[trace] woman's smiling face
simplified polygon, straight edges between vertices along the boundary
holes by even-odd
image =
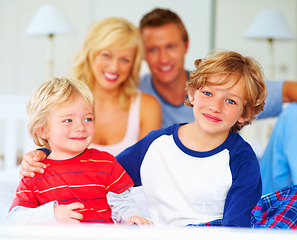
[[[92,65],[92,69],[95,79],[95,84],[99,84],[102,88],[110,90],[117,88],[124,82],[127,80],[131,73],[134,64],[136,53],[136,48],[129,48],[131,49],[111,50],[103,50],[98,53],[95,57]]]

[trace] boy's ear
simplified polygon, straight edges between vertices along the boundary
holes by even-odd
[[[47,140],[48,139],[48,135],[47,132],[46,127],[38,127],[40,128],[36,128],[36,130],[35,130],[37,135],[38,135],[39,138],[45,139]]]
[[[246,107],[242,114],[242,115],[238,120],[239,123],[242,123],[247,121],[247,119],[251,117],[252,113],[252,109],[250,108],[248,108]]]
[[[242,123],[243,123],[247,121],[247,117],[243,116],[241,116],[238,120],[237,122]]]
[[[194,105],[193,102],[194,104],[194,93],[196,92],[192,89],[188,91],[188,98],[191,104]]]

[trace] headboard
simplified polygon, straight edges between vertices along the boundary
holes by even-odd
[[[5,170],[10,170],[17,165],[18,158],[22,158],[23,154],[31,150],[36,149],[33,141],[29,135],[27,129],[27,122],[26,105],[30,96],[20,95],[0,95],[0,156],[0,171]]]

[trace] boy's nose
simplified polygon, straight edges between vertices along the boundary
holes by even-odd
[[[76,132],[80,131],[84,131],[85,129],[85,127],[83,123],[81,122],[77,122],[75,125],[75,131],[78,131]]]
[[[210,106],[209,109],[213,112],[215,112],[220,113],[222,108],[222,102],[219,100],[214,100]]]

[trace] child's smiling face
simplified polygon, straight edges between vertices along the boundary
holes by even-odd
[[[214,75],[210,75],[208,79],[206,85],[190,94],[191,103],[193,106],[193,111],[195,118],[195,122],[199,125],[201,129],[207,133],[228,133],[233,125],[237,122],[244,122],[246,118],[242,116],[243,114],[245,99],[245,82],[243,78],[242,78],[235,84],[237,77],[236,75],[233,76],[231,75],[228,82],[224,84],[220,85],[212,84],[213,83],[220,82],[220,78]]]
[[[83,152],[91,143],[95,132],[94,123],[94,117],[93,110],[92,106],[85,101],[82,97],[78,97],[76,100],[69,104],[64,104],[58,107],[53,107],[49,113],[48,124],[47,126],[43,128],[41,133],[43,138],[47,139],[52,151],[49,158],[56,159],[66,159],[71,158]]]

